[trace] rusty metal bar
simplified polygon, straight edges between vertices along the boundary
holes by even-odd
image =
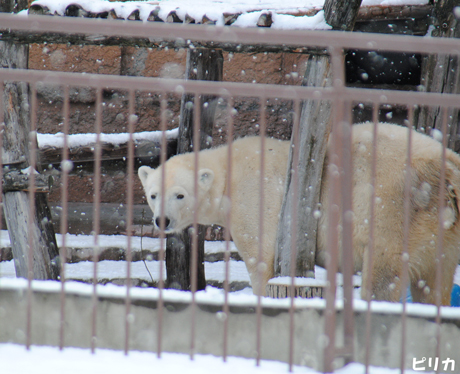
[[[338,31],[294,30],[275,30],[264,28],[219,27],[206,25],[181,24],[179,28],[175,23],[144,22],[123,22],[122,34],[125,37],[136,37],[160,40],[184,39],[193,41],[208,40],[237,44],[243,40],[245,44],[262,44],[294,46],[306,46],[306,40],[313,41],[310,45],[323,48],[337,48],[373,50],[377,49],[392,51],[420,53],[445,53],[455,55],[460,55],[460,49],[456,40],[449,38],[436,38],[436,44],[429,38],[421,38],[416,36],[400,35],[389,35],[358,33],[346,33]],[[99,20],[95,23],[93,19],[62,17],[47,17],[30,15],[24,18],[0,13],[0,23],[3,29],[38,32],[51,32],[67,34],[117,36],[121,35],[120,20]]]
[[[4,94],[4,82],[0,80],[0,181],[3,181],[3,137],[5,129],[4,116],[3,96]],[[3,203],[4,199],[3,194],[3,183],[0,183],[0,195],[2,199],[0,207],[0,233],[3,229],[2,225],[3,217]]]
[[[260,160],[259,191],[260,195],[259,204],[259,232],[258,230],[259,239],[258,254],[256,272],[256,278],[259,284],[251,286],[256,287],[257,298],[256,317],[256,365],[260,367],[261,353],[261,330],[262,308],[261,301],[262,303],[262,294],[264,291],[262,284],[263,284],[263,268],[268,265],[262,262],[263,250],[264,240],[263,242],[264,228],[264,203],[265,195],[264,197],[265,173],[265,146],[266,124],[266,97],[262,95],[259,99],[260,103],[259,115],[260,115],[259,121],[260,149]]]
[[[292,201],[292,215],[294,218],[291,235],[291,262],[290,275],[291,279],[290,290],[289,326],[289,357],[288,359],[289,371],[292,372],[294,363],[294,344],[295,324],[294,318],[295,308],[294,304],[295,294],[295,286],[296,266],[297,248],[298,212],[298,205],[297,205],[299,189],[299,176],[298,174],[300,142],[299,136],[300,128],[300,103],[297,98],[294,102],[294,110],[292,136],[292,144],[294,145],[293,160],[293,168],[291,172],[293,178]]]
[[[92,306],[92,319],[91,342],[91,352],[95,353],[97,338],[97,285],[98,275],[97,268],[99,257],[99,244],[100,222],[100,197],[101,175],[101,160],[102,148],[100,139],[102,122],[102,90],[97,88],[96,97],[96,120],[95,124],[96,142],[94,151],[95,155],[95,163],[94,167],[95,173],[93,188],[94,186],[93,205],[93,215],[94,219],[93,224],[93,233],[94,239],[93,252],[93,260],[94,264],[93,271],[93,283]]]
[[[126,356],[129,351],[129,339],[130,325],[132,322],[132,316],[130,315],[131,307],[131,302],[130,293],[132,284],[131,279],[132,246],[133,213],[134,173],[134,146],[133,135],[137,118],[135,114],[135,93],[133,89],[129,89],[129,107],[128,128],[129,138],[128,143],[127,166],[127,223],[126,221],[127,239],[126,263],[127,269],[125,311],[125,333],[124,352]]]
[[[61,168],[61,198],[62,212],[60,226],[60,230],[62,241],[60,250],[61,266],[60,280],[61,282],[60,307],[60,327],[59,346],[60,350],[64,350],[65,342],[65,281],[66,283],[65,275],[67,256],[67,250],[66,239],[68,228],[68,176],[73,164],[68,160],[69,156],[68,141],[70,110],[69,86],[65,85],[64,90],[63,115],[63,142]]]
[[[161,180],[160,190],[161,194],[160,209],[160,240],[159,263],[160,268],[159,273],[158,291],[159,291],[158,305],[157,346],[157,354],[158,358],[161,358],[162,348],[162,331],[164,302],[163,298],[164,284],[164,278],[165,248],[166,244],[165,223],[165,213],[164,215],[165,207],[165,187],[166,167],[164,166],[166,161],[167,147],[166,135],[167,125],[166,113],[167,107],[166,94],[164,91],[161,95],[161,101],[160,105],[161,113],[161,118],[160,129],[162,133],[160,154]]]
[[[28,135],[29,153],[29,181],[30,185],[28,193],[29,201],[29,207],[28,236],[28,278],[27,301],[27,315],[26,338],[26,346],[29,351],[31,345],[32,305],[32,281],[34,273],[33,268],[33,258],[35,243],[32,235],[35,212],[35,180],[36,158],[36,133],[37,111],[37,96],[36,85],[32,84],[30,87],[31,110],[30,115],[30,131]]]
[[[194,360],[195,348],[196,322],[196,302],[197,280],[198,247],[198,214],[199,204],[198,197],[199,189],[198,182],[199,162],[200,140],[201,114],[201,94],[197,90],[194,97],[194,109],[193,114],[194,118],[193,141],[194,163],[195,170],[194,173],[194,200],[193,228],[191,254],[191,292],[192,296],[191,307],[191,314],[190,359]]]
[[[179,93],[188,92],[200,92],[201,94],[254,97],[264,96],[268,98],[274,98],[292,100],[292,96],[304,100],[319,100],[334,100],[341,97],[353,101],[379,101],[383,104],[389,104],[431,106],[434,102],[437,106],[446,107],[457,107],[460,100],[460,94],[445,94],[429,92],[416,92],[392,90],[368,89],[344,87],[338,92],[332,87],[319,87],[289,86],[270,84],[256,84],[174,79],[105,75],[55,72],[19,69],[0,69],[0,81],[22,81],[30,83],[45,81],[51,84],[62,85],[66,84],[78,87],[86,86],[103,89],[109,87],[122,90],[129,86],[133,85],[139,90]]]
[[[364,365],[365,363],[365,374],[369,373],[371,349],[370,341],[371,337],[371,319],[372,315],[371,310],[371,304],[373,291],[372,289],[373,267],[373,262],[374,258],[373,253],[374,249],[375,223],[375,190],[376,182],[377,160],[378,134],[378,124],[379,102],[373,102],[373,142],[371,168],[371,191],[370,206],[369,229],[369,239],[368,250],[363,260],[364,266],[367,270],[367,277],[364,284],[364,281],[361,287],[365,287],[366,293],[367,308],[366,315],[366,323],[365,338],[366,344]]]
[[[333,363],[336,353],[336,338],[335,334],[336,312],[335,308],[336,294],[336,276],[338,267],[339,239],[338,232],[340,204],[339,194],[340,182],[341,158],[338,152],[342,149],[343,145],[341,122],[344,115],[344,102],[340,95],[333,101],[333,122],[331,147],[329,149],[329,161],[328,170],[330,185],[329,196],[327,259],[326,263],[327,277],[325,323],[324,363],[324,372],[333,372]],[[341,92],[344,84],[342,67],[343,55],[343,49],[330,48],[333,83],[334,90]]]
[[[343,172],[341,180],[342,188],[342,254],[341,258],[342,264],[343,281],[344,315],[344,345],[342,350],[342,354],[345,358],[345,362],[349,363],[352,359],[354,355],[354,322],[353,299],[353,267],[354,263],[353,258],[353,193],[352,189],[353,183],[352,176],[353,178],[352,151],[353,147],[352,143],[351,102],[347,101],[345,104],[345,111],[341,125],[342,129],[342,168]],[[345,75],[343,70],[342,82],[345,82]]]
[[[446,188],[446,152],[448,139],[447,132],[447,108],[442,108],[441,112],[442,124],[441,130],[442,134],[442,146],[440,172],[440,183],[438,197],[438,233],[436,253],[435,295],[435,299],[437,310],[435,321],[436,323],[436,346],[435,357],[440,357],[441,333],[441,317],[442,291],[442,278],[443,248],[444,234],[445,236],[444,221],[445,198]],[[436,367],[435,371],[439,374],[439,367]]]
[[[404,188],[404,203],[403,207],[404,211],[403,232],[403,250],[401,258],[402,265],[401,278],[399,281],[400,296],[403,307],[401,321],[402,328],[401,337],[401,351],[400,368],[402,372],[404,372],[406,352],[407,320],[407,290],[409,278],[409,254],[408,250],[409,244],[410,222],[410,205],[412,164],[412,134],[413,112],[413,107],[408,107],[408,119],[407,123],[408,133],[408,137]]]
[[[231,188],[232,174],[232,157],[233,151],[232,147],[234,127],[233,114],[234,109],[233,107],[234,101],[232,97],[229,97],[227,103],[228,116],[227,127],[227,142],[228,146],[227,159],[227,174],[226,195],[228,207],[226,214],[226,224],[224,236],[225,236],[225,251],[224,255],[225,267],[224,294],[223,317],[224,328],[223,337],[223,361],[226,363],[228,354],[228,328],[229,306],[228,294],[229,294],[230,262],[230,246],[231,236],[230,238],[231,226],[232,190]]]

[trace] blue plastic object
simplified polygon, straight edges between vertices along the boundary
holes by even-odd
[[[458,307],[460,307],[460,285],[456,284],[454,284],[452,289],[451,298],[451,306]]]
[[[456,284],[454,284],[452,289],[451,296],[451,306],[456,307],[460,307],[460,285]],[[410,303],[413,302],[411,293],[410,288],[409,286],[407,290],[406,302]]]

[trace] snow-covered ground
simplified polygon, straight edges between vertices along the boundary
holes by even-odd
[[[52,373],[75,374],[116,374],[139,373],[184,374],[275,374],[288,372],[288,364],[274,361],[262,360],[258,368],[254,360],[236,357],[229,357],[227,362],[223,362],[222,358],[208,355],[196,355],[192,361],[189,356],[184,354],[163,353],[159,359],[155,354],[143,352],[131,352],[126,356],[122,352],[99,349],[94,355],[88,350],[73,348],[67,348],[60,352],[57,348],[32,346],[30,352],[21,346],[10,344],[0,344],[1,372],[19,374],[47,374]],[[353,363],[336,371],[337,374],[365,374],[365,368],[362,364]],[[399,369],[392,369],[371,367],[370,374],[395,374],[400,373]],[[318,372],[306,367],[294,366],[293,373],[317,374]],[[406,369],[405,374],[413,374],[417,372]]]

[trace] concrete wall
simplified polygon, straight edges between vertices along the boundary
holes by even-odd
[[[355,311],[355,361],[363,362],[367,344],[371,347],[371,365],[399,368],[401,347],[401,318],[399,314],[389,313],[373,313],[371,343],[365,344],[365,312]],[[295,311],[294,358],[296,364],[304,365],[320,370],[322,365],[322,351],[325,343],[323,310],[314,299],[304,303]],[[32,344],[57,346],[59,342],[60,308],[60,293],[56,291],[34,291],[32,298]],[[25,344],[26,332],[27,292],[25,288],[0,287],[0,342]],[[261,338],[262,358],[287,362],[289,350],[289,310],[286,306],[264,306],[261,319],[262,333]],[[158,315],[158,305],[156,297],[133,297],[130,316],[129,348],[133,350],[157,351]],[[123,349],[125,336],[125,303],[123,297],[99,295],[97,302],[97,348]],[[255,304],[249,301],[246,305],[231,305],[228,320],[228,354],[232,356],[256,357],[256,333],[257,317]],[[187,301],[165,301],[163,310],[162,335],[162,351],[190,353],[192,307]],[[90,293],[67,292],[65,299],[65,346],[88,348],[91,340],[92,300]],[[195,308],[196,333],[195,352],[220,356],[223,348],[223,322],[226,317],[222,312],[222,307],[219,303],[199,301]],[[406,368],[412,368],[412,358],[436,357],[436,325],[431,318],[407,316]],[[457,370],[460,363],[460,318],[443,319],[441,326],[441,360],[448,358],[456,360]],[[339,310],[337,320],[337,345],[341,345],[343,326],[342,314]],[[339,358],[336,363],[338,368],[344,364]]]

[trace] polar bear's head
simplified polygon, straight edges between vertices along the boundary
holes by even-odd
[[[161,216],[163,213],[165,224],[165,232],[170,233],[179,232],[193,224],[195,206],[197,206],[199,212],[206,203],[206,197],[207,193],[211,188],[214,178],[214,172],[209,169],[200,169],[197,174],[197,195],[198,201],[195,200],[195,173],[193,169],[185,166],[167,162],[164,172],[165,176],[163,187],[162,182],[163,167],[153,169],[147,166],[139,167],[138,174],[143,186],[148,203],[153,213],[153,222],[157,228],[161,228]],[[162,189],[165,191],[162,197]]]

